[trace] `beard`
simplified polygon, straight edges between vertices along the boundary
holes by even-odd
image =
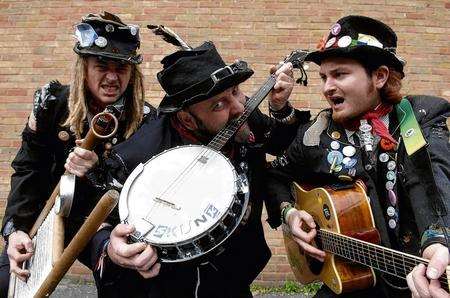
[[[198,139],[203,143],[209,143],[221,130],[217,132],[213,132],[207,128],[201,119],[200,119],[192,113],[190,114],[196,119],[197,125],[197,130],[193,132]],[[232,139],[236,142],[239,143],[248,143],[251,135],[251,131],[246,121],[238,130],[235,134]]]

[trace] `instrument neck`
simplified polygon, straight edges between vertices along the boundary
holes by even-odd
[[[275,75],[270,75],[266,81],[253,96],[248,99],[245,104],[245,108],[243,114],[239,117],[231,121],[223,128],[219,132],[211,141],[207,146],[211,148],[220,151],[223,147],[229,140],[247,120],[251,113],[255,110],[268,94],[271,90],[275,84],[276,80]]]
[[[421,263],[426,265],[428,264],[428,260],[374,244],[326,230],[319,230],[317,236],[322,245],[322,249],[331,253],[358,263],[368,266],[385,273],[405,279],[415,266]],[[440,278],[441,284],[446,285],[448,284],[445,274]],[[450,275],[450,265],[447,269],[447,275]]]

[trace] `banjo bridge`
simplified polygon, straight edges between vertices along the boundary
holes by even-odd
[[[173,209],[177,210],[181,210],[181,207],[180,207],[173,203],[157,197],[155,197],[154,200],[156,203],[160,203]]]

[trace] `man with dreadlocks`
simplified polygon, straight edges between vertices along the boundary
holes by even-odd
[[[70,240],[94,205],[100,193],[99,189],[90,183],[89,175],[94,169],[97,175],[102,173],[103,158],[107,156],[112,146],[130,137],[137,129],[144,117],[152,115],[155,109],[144,103],[143,77],[138,65],[142,62],[142,56],[136,52],[140,45],[139,30],[138,26],[125,24],[115,15],[106,12],[102,15],[88,14],[76,27],[75,33],[77,41],[74,47],[76,58],[71,86],[61,84],[56,80],[35,91],[34,106],[22,135],[22,145],[12,164],[15,171],[11,179],[11,188],[3,221],[2,234],[6,241],[7,245],[0,258],[1,297],[6,297],[10,270],[24,281],[31,272],[22,268],[22,264],[33,255],[33,246],[28,233],[64,170],[86,179],[77,179],[77,186],[75,196],[75,204],[66,223],[66,242]],[[117,133],[104,143],[96,147],[93,152],[77,147],[88,130],[90,121],[95,115],[111,105],[117,111],[119,123]],[[90,252],[87,248],[80,259],[90,268],[94,266],[89,258]]]

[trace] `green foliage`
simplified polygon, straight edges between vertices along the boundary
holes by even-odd
[[[254,295],[259,294],[302,294],[310,296],[314,295],[320,287],[321,287],[322,283],[313,283],[305,285],[302,285],[294,281],[286,281],[282,286],[278,287],[267,287],[259,285],[253,284],[251,286],[251,290]]]

